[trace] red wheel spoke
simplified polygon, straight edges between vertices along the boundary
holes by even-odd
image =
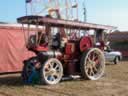
[[[98,59],[94,62],[97,64],[99,64],[99,60]]]

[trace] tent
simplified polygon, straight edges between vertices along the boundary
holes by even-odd
[[[23,60],[27,59],[33,56],[35,54],[31,52],[26,49],[25,45],[24,34],[22,30],[22,26],[19,24],[0,24],[0,73],[14,72],[18,72],[22,70],[23,64]]]

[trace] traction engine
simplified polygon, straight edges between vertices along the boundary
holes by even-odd
[[[33,51],[36,55],[36,56],[24,61],[24,65],[22,73],[22,77],[24,82],[27,83],[33,83],[50,84],[48,85],[56,84],[61,81],[63,77],[68,77],[76,75],[79,75],[81,78],[91,80],[96,80],[100,78],[104,74],[105,66],[105,60],[104,55],[101,49],[96,47],[94,43],[95,40],[89,35],[86,34],[88,30],[95,30],[96,33],[98,29],[103,31],[106,30],[110,30],[114,27],[89,23],[87,23],[76,21],[66,20],[60,19],[58,14],[58,18],[53,18],[50,16],[42,17],[44,16],[26,16],[18,18],[17,21],[23,25],[23,27],[27,24],[26,28],[28,29],[28,33],[24,32],[27,34],[26,42],[27,40],[26,46],[29,50]]]

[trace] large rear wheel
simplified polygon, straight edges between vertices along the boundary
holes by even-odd
[[[42,69],[42,73],[41,78],[42,76],[41,80],[43,84],[51,85],[59,83],[62,78],[63,74],[63,68],[61,63],[58,59],[54,58],[50,58],[52,59],[49,59],[43,64]]]
[[[95,80],[99,79],[103,74],[105,69],[105,60],[103,52],[99,49],[97,48],[92,48],[87,51],[88,52],[83,53],[83,55],[81,59],[81,70],[82,76],[84,79]]]

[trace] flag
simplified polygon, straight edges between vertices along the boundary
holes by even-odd
[[[33,0],[26,0],[26,3],[29,3]]]
[[[78,6],[77,2],[76,4],[72,5],[72,8],[77,8]]]

